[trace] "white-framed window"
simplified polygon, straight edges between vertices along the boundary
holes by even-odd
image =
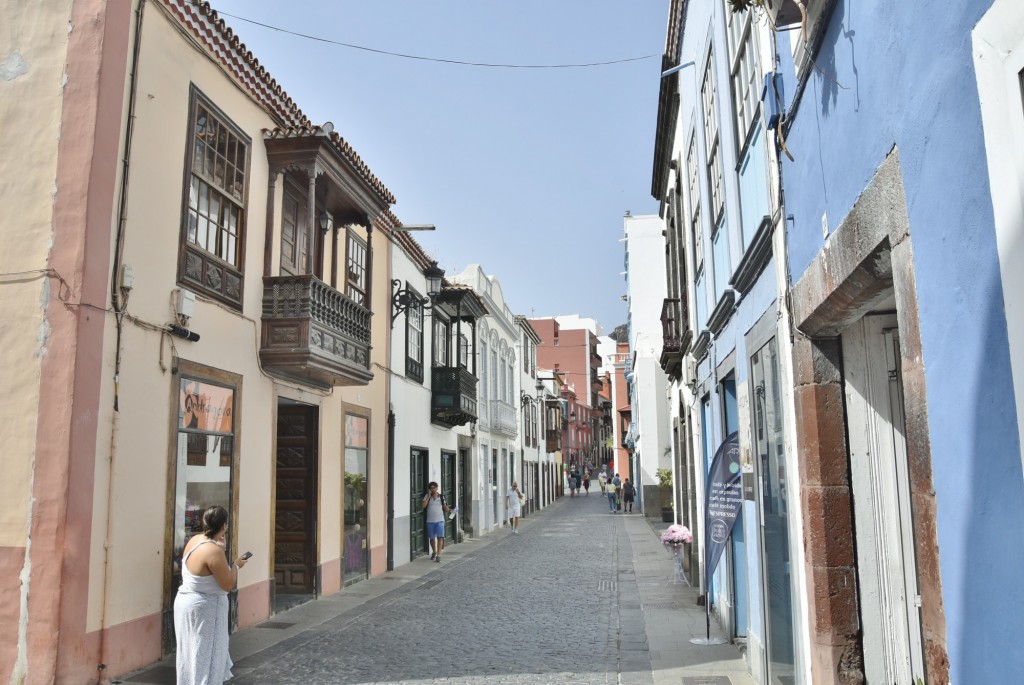
[[[709,197],[711,202],[711,218],[712,224],[717,224],[724,208],[722,167],[721,162],[719,129],[717,115],[717,97],[714,74],[714,52],[708,54],[707,62],[701,86],[702,121],[703,125],[707,158],[706,163],[708,178]]]
[[[726,6],[728,44],[731,88],[735,117],[735,128],[737,150],[742,148],[750,132],[758,106],[759,87],[761,76],[757,58],[755,38],[751,11],[733,12]]]
[[[687,199],[689,210],[689,224],[693,246],[694,271],[695,279],[703,266],[704,256],[703,239],[701,223],[701,204],[700,195],[696,136],[691,133],[687,156]]]

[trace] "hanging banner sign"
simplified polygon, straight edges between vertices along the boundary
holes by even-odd
[[[739,513],[743,498],[741,483],[741,469],[738,436],[738,432],[734,432],[722,443],[716,452],[707,477],[705,492],[705,576],[708,587]]]

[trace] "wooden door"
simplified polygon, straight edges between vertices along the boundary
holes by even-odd
[[[410,469],[410,542],[411,559],[426,553],[427,546],[425,522],[426,514],[422,506],[422,500],[427,491],[428,480],[427,471],[427,451],[413,448],[411,452]]]
[[[311,594],[315,592],[315,532],[318,425],[318,408],[306,405],[279,404],[278,409],[276,469],[274,570],[276,592],[284,594]]]
[[[914,531],[905,438],[901,360],[896,315],[872,315],[843,332],[843,359],[850,442],[851,483],[854,503],[859,592],[867,682],[914,682],[925,676],[920,616],[920,604],[913,535]]]

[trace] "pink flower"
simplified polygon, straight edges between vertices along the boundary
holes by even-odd
[[[684,543],[688,543],[692,542],[692,535],[688,528],[679,524],[672,524],[662,533],[661,538],[662,543],[666,545],[678,545]]]

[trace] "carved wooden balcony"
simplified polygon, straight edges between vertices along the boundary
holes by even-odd
[[[661,318],[663,333],[663,345],[660,358],[660,365],[668,375],[670,380],[677,380],[681,374],[682,360],[688,350],[692,335],[686,324],[687,313],[685,303],[676,298],[664,298]]]
[[[431,419],[433,423],[451,427],[462,425],[477,420],[477,378],[464,367],[433,367],[431,375]]]
[[[550,453],[558,451],[562,449],[562,431],[549,429],[546,432],[546,451]]]
[[[371,312],[312,275],[264,277],[264,285],[260,359],[266,372],[317,387],[366,385],[373,377],[370,367]]]

